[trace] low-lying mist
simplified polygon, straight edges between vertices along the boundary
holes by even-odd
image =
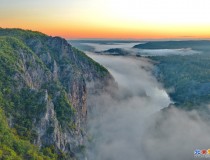
[[[175,107],[168,107],[170,103],[173,103],[163,87],[163,85],[158,82],[152,73],[154,67],[150,60],[142,57],[128,56],[121,56],[99,55],[86,52],[93,59],[106,67],[113,76],[118,84],[118,91],[114,86],[112,92],[115,93],[115,96],[105,93],[98,95],[89,95],[88,100],[88,104],[93,108],[89,112],[88,121],[89,135],[87,147],[88,156],[88,160],[190,160],[194,159],[194,149],[206,149],[210,148],[210,124],[200,112],[194,111],[184,111]],[[91,46],[95,48],[96,51],[101,51],[105,49],[115,48],[119,48],[119,46],[112,46],[100,48],[102,44],[94,45]],[[181,54],[195,54],[195,52],[189,49],[190,50],[181,50],[179,51],[173,50],[170,52]],[[162,51],[160,49],[158,55],[168,55],[168,50]],[[156,50],[152,50],[150,55],[154,55],[157,54]],[[129,50],[128,46],[122,48]],[[130,48],[132,52],[133,54],[133,49]]]
[[[151,74],[151,70],[154,66],[145,59],[136,59],[128,57],[123,57],[101,56],[92,54],[91,57],[108,68],[118,84],[119,89],[118,91],[114,91],[116,95],[115,97],[105,94],[89,97],[89,105],[94,106],[89,121],[89,133],[93,138],[89,148],[89,159],[102,160],[112,159],[116,160],[139,159],[139,157],[144,158],[142,145],[144,132],[150,118],[154,114],[171,103],[170,99],[162,87]]]
[[[201,150],[205,148],[205,150],[210,148],[210,135],[209,137],[210,129],[210,125],[209,120],[206,120],[204,115],[200,115],[197,111],[184,111],[173,107],[164,112],[160,112],[153,117],[152,120],[153,122],[149,124],[147,129],[145,129],[142,143],[145,159],[146,160],[189,160],[196,159],[194,156],[194,151],[197,149]],[[203,158],[204,160],[208,158]],[[143,158],[139,158],[140,160]],[[199,158],[197,159],[203,159]]]
[[[136,49],[136,51],[138,50],[138,54],[144,56],[162,56],[177,55],[184,55],[182,56],[187,55],[198,54],[202,52],[194,50],[193,50],[189,48],[183,48],[181,49]]]
[[[135,42],[133,42],[128,43],[105,43],[107,44],[101,43],[81,43],[90,47],[93,47],[96,52],[107,50],[113,48],[119,48],[126,49],[130,49],[134,46],[138,44],[141,44],[136,42],[134,43]]]
[[[147,57],[148,56],[162,56],[179,55],[184,55],[182,56],[197,54],[203,53],[201,51],[190,49],[192,48],[186,48],[168,49],[142,49],[132,48],[137,44],[141,44],[139,43],[113,43],[108,44],[94,43],[81,43],[91,47],[94,51],[95,52],[101,52],[109,50],[107,49],[112,49],[119,48],[125,51],[131,53],[128,55],[139,55]],[[109,54],[112,55],[112,53]]]

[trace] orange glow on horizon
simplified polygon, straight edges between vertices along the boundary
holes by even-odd
[[[41,25],[38,26],[31,24],[13,25],[9,24],[11,25],[0,26],[3,28],[19,28],[32,30],[41,32],[48,35],[53,36],[58,36],[62,37],[66,39],[132,39],[136,40],[147,39],[210,39],[210,31],[208,30],[210,27],[197,27],[197,32],[196,29],[191,29],[187,27],[185,28],[179,28],[175,27],[176,29],[177,30],[173,30],[173,28],[167,29],[159,29],[154,30],[145,28],[143,30],[142,28],[138,29],[129,29],[113,28],[109,28],[103,27],[105,28],[89,27],[76,26],[66,27],[59,26],[57,27],[55,26],[53,27]]]
[[[135,40],[152,39],[210,39],[210,34],[206,35],[206,34],[203,35],[197,34],[189,36],[188,35],[184,36],[180,34],[181,35],[175,34],[157,33],[147,33],[139,32],[141,33],[133,32],[135,33],[130,32],[126,32],[122,31],[121,32],[117,31],[107,31],[100,32],[100,30],[92,32],[86,31],[88,32],[82,31],[74,32],[67,30],[62,29],[60,30],[46,29],[40,30],[42,29],[35,29],[20,27],[23,29],[27,29],[41,32],[50,36],[58,36],[62,37],[66,39],[131,39]]]
[[[90,25],[90,26],[85,25],[85,28],[83,24],[66,24],[62,25],[62,24],[53,25],[53,23],[49,23],[48,25],[40,23],[38,26],[36,22],[30,22],[26,23],[18,21],[18,22],[13,21],[13,23],[9,22],[1,26],[3,28],[19,28],[26,29],[43,32],[48,35],[55,36],[60,36],[67,39],[92,39],[96,38],[113,39],[178,39],[210,39],[210,29],[209,31],[210,26],[205,27],[199,26],[195,27],[189,26],[175,26],[173,29],[173,26],[156,26],[154,30],[150,25],[139,27],[119,27]],[[140,24],[136,26],[141,26]]]
[[[95,38],[100,39],[175,39],[210,39],[210,18],[209,16],[210,12],[209,8],[210,2],[209,0],[191,0],[190,2],[185,0],[106,0],[90,0],[86,1],[76,0],[63,0],[62,3],[56,0],[47,0],[43,1],[39,0],[35,1],[22,0],[16,3],[12,0],[3,0],[0,7],[0,27],[5,28],[19,28],[39,31],[52,36],[60,36],[69,39],[91,39]]]

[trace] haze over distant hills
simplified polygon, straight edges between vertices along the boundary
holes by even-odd
[[[210,54],[210,41],[206,40],[181,40],[176,41],[162,41],[140,42],[140,44],[133,44],[131,41],[127,42],[127,46],[131,44],[130,48],[123,46],[124,42],[120,43],[121,42],[116,43],[111,41],[109,43],[101,42],[103,43],[97,42],[95,46],[95,41],[89,41],[90,46],[92,47],[92,51],[99,54],[121,56],[140,56],[147,57],[152,60],[154,60],[155,65],[157,68],[154,72],[158,79],[163,82],[164,86],[170,90],[169,94],[174,101],[179,105],[186,104],[182,107],[192,108],[203,103],[208,102],[209,89],[209,76],[210,60],[209,62]],[[113,48],[108,49],[104,50],[105,46],[111,46],[112,43]],[[83,43],[81,40],[80,45],[88,45],[88,43]],[[103,47],[100,50],[100,45]]]
[[[142,44],[135,45],[134,48],[145,49],[175,49],[190,48],[196,50],[200,50],[204,51],[206,50],[210,50],[210,41],[206,40],[188,40],[184,41],[161,41],[149,42]]]

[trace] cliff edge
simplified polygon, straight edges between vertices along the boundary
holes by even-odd
[[[87,96],[88,92],[98,92],[104,89],[109,83],[114,81],[113,78],[105,68],[87,56],[82,52],[71,46],[66,40],[59,37],[51,37],[38,32],[28,31],[17,29],[0,29],[0,119],[1,123],[0,128],[0,158],[12,157],[16,159],[83,159],[83,154],[86,132],[87,108]]]

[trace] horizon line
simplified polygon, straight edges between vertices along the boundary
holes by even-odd
[[[64,38],[68,41],[131,41],[135,42],[144,41],[189,41],[193,40],[191,41],[202,40],[210,40],[210,38],[197,38],[194,37],[190,38],[141,38],[137,39],[131,38]]]

